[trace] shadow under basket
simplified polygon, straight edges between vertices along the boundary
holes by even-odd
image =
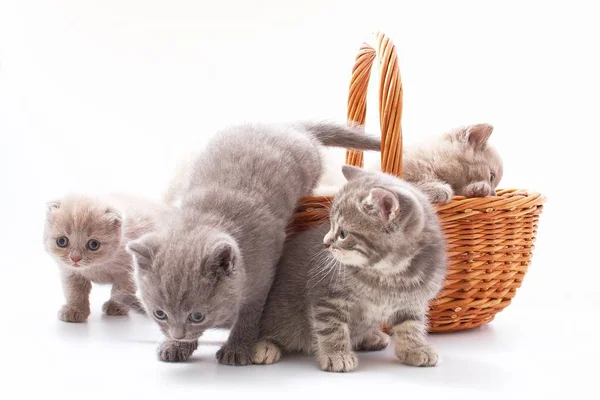
[[[442,289],[430,304],[429,317],[429,329],[431,333],[456,331],[479,327],[492,321],[496,315],[510,304],[523,280],[531,261],[539,220],[546,198],[539,193],[520,189],[498,190],[496,196],[476,198],[455,197],[448,203],[435,205],[447,243],[448,269]],[[402,178],[402,135],[400,122],[402,111],[402,86],[395,47],[386,35],[377,33],[377,51],[366,43],[360,48],[352,73],[348,103],[348,120],[365,125],[367,88],[373,61],[378,57],[380,75],[379,98],[379,109],[382,141],[381,160],[382,171]],[[329,219],[328,209],[334,198],[327,196],[303,197],[288,230],[290,235],[325,222]],[[363,156],[361,152],[347,151],[346,164],[363,167]]]

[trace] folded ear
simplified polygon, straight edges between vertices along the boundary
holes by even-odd
[[[123,218],[123,214],[118,210],[111,207],[110,207],[106,209],[105,213],[111,223],[116,227],[120,227],[122,226]]]
[[[349,165],[344,165],[342,168],[342,172],[347,181],[350,181],[359,177],[365,174],[365,173],[364,169]]]
[[[399,202],[397,196],[391,191],[381,188],[372,188],[367,196],[361,203],[363,211],[369,215],[375,216],[382,220],[386,224],[393,220],[399,214]]]
[[[60,209],[61,205],[61,201],[59,200],[54,200],[52,201],[46,202],[46,217],[49,218],[58,210]]]
[[[209,267],[211,273],[217,277],[230,276],[235,269],[239,258],[238,256],[239,252],[237,245],[235,243],[227,241],[220,242],[213,248],[211,260]]]
[[[150,270],[152,266],[155,257],[160,247],[160,238],[158,234],[154,233],[148,233],[135,240],[129,242],[126,247],[126,251],[133,256],[136,267],[141,270]]]

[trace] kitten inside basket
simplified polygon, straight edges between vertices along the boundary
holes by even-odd
[[[453,196],[477,197],[494,196],[503,175],[503,162],[498,152],[488,141],[494,129],[490,124],[476,124],[455,128],[430,140],[404,145],[403,154],[404,179],[414,184],[426,194],[433,203],[445,203],[451,200]],[[328,164],[326,172],[313,194],[332,197],[345,182],[340,167],[344,160],[343,154],[336,153],[327,155]],[[365,154],[365,171],[381,171],[380,159],[368,158]],[[337,150],[326,150],[331,153]]]

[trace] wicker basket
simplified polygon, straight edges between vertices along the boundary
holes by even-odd
[[[539,216],[542,212],[545,197],[537,193],[524,190],[498,190],[496,197],[468,198],[456,196],[448,204],[436,204],[437,210],[448,245],[449,267],[444,285],[437,297],[430,305],[430,332],[449,332],[479,327],[493,320],[495,314],[507,307],[521,285],[531,260],[537,229]],[[356,58],[350,83],[348,103],[348,120],[365,125],[367,88],[373,61],[378,57],[380,70],[379,111],[382,139],[381,166],[383,171],[402,178],[402,143],[401,124],[403,92],[397,56],[393,43],[383,34],[378,33],[377,37],[377,51],[367,44],[363,44]],[[291,234],[326,221],[332,197],[302,197],[293,221],[288,228]],[[347,151],[346,164],[363,167],[363,152]]]

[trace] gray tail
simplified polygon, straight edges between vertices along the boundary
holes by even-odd
[[[374,136],[365,134],[364,128],[358,125],[349,125],[326,122],[318,123],[305,123],[301,125],[306,129],[325,146],[334,147],[339,147],[357,150],[366,150],[381,151],[381,138]]]
[[[139,299],[134,295],[126,293],[120,292],[115,294],[110,298],[117,303],[127,307],[131,309],[137,313],[143,315],[147,315],[145,308]]]

